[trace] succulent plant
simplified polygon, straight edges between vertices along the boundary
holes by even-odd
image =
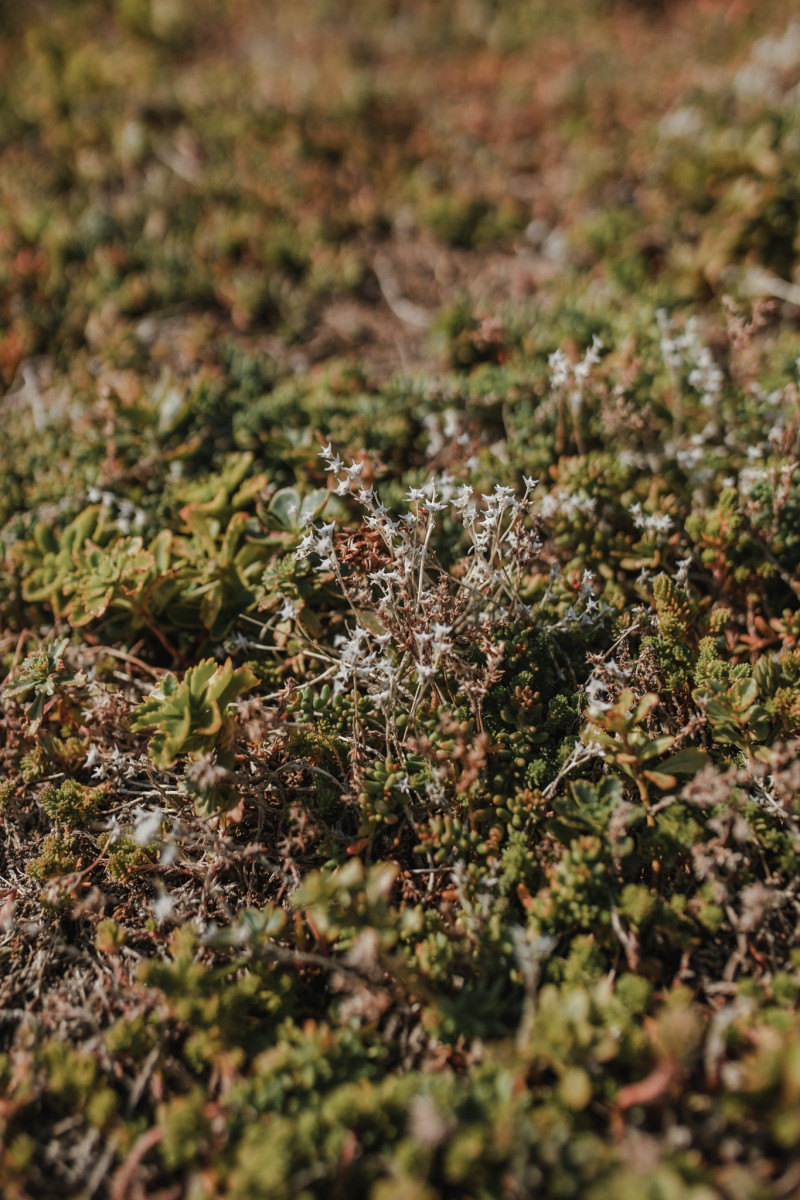
[[[50,642],[46,642],[27,656],[13,679],[5,682],[3,690],[5,697],[25,705],[26,712],[27,732],[32,737],[37,733],[45,717],[55,708],[59,719],[77,722],[80,718],[80,701],[86,694],[86,675],[81,671],[74,671],[65,665],[63,654],[70,642],[67,637]]]
[[[149,745],[150,757],[161,767],[170,767],[180,755],[196,755],[217,749],[219,760],[226,765],[233,766],[231,747],[235,725],[234,700],[257,685],[258,679],[248,668],[234,668],[229,657],[221,667],[212,659],[203,660],[187,671],[180,682],[174,674],[167,674],[146,700],[133,711],[131,726],[133,732],[154,729]]]

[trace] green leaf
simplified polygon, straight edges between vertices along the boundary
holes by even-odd
[[[665,735],[655,739],[642,748],[638,755],[639,761],[647,761],[664,753],[674,744],[675,738],[669,735]]]
[[[664,790],[668,790],[676,787],[677,781],[674,775],[668,774],[661,771],[656,771],[644,770],[642,773],[644,777],[658,787]]]
[[[694,774],[710,764],[711,760],[706,752],[696,747],[687,746],[682,749],[659,764],[659,770],[666,771],[672,774]]]
[[[173,674],[167,675],[133,714],[131,724],[132,732],[156,728],[149,747],[150,756],[162,767],[169,767],[180,754],[207,753],[218,745],[225,748],[232,729],[232,718],[226,720],[229,708],[238,695],[253,688],[259,680],[248,668],[234,669],[230,658],[221,667],[212,659],[206,659],[187,671],[181,683]]]
[[[295,488],[287,487],[277,491],[270,502],[267,514],[278,527],[287,530],[296,530],[299,526],[299,519],[301,511],[301,497]]]
[[[743,709],[755,704],[758,698],[758,687],[755,679],[749,677],[749,679],[737,681],[730,690],[730,694],[734,702],[739,708]]]
[[[637,725],[644,721],[649,714],[659,703],[659,697],[654,693],[646,693],[639,702],[630,721],[632,725]]]

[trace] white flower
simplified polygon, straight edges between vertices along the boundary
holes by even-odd
[[[548,357],[548,365],[550,368],[550,378],[551,386],[557,390],[564,386],[569,380],[571,373],[571,365],[565,354],[561,349],[557,349]]]
[[[341,471],[344,465],[338,454],[334,454],[330,441],[327,446],[323,447],[318,453],[318,456],[326,460],[326,469],[336,475]]]
[[[635,502],[629,509],[636,527],[648,532],[655,532],[661,534],[667,534],[672,527],[673,521],[669,514],[645,514],[639,502]]]
[[[431,648],[435,659],[438,662],[441,656],[452,650],[453,645],[448,636],[452,631],[452,626],[438,622],[433,624],[432,629],[432,644]]]
[[[133,812],[134,822],[133,839],[139,845],[145,845],[155,837],[160,832],[164,813],[158,806],[149,811],[140,806]]]
[[[589,701],[588,714],[591,718],[598,716],[611,707],[610,703],[602,698],[607,692],[607,687],[597,676],[592,675],[585,686],[585,693]]]
[[[314,531],[312,530],[303,537],[296,550],[296,558],[301,559],[306,558],[313,548],[316,540]]]
[[[284,600],[283,606],[278,615],[278,620],[283,621],[292,620],[296,616],[298,609],[292,600],[281,595],[280,598]]]
[[[150,907],[152,913],[158,924],[160,924],[171,917],[175,908],[175,902],[172,896],[165,892],[164,891],[151,902]]]
[[[455,438],[459,432],[460,415],[454,408],[448,408],[443,412],[444,420],[444,433],[447,438]]]
[[[178,848],[173,840],[164,844],[160,856],[160,862],[162,866],[170,865],[176,858],[178,854]]]
[[[590,373],[591,366],[597,364],[601,361],[599,352],[605,347],[602,341],[597,335],[594,335],[591,346],[586,351],[584,357],[573,369],[574,376],[577,381],[583,381],[587,379]]]
[[[677,570],[675,578],[676,582],[681,586],[685,586],[688,580],[688,571],[692,561],[691,555],[685,558],[677,560]]]
[[[465,509],[470,505],[474,494],[473,489],[469,484],[463,484],[458,490],[451,502],[453,507],[457,509]]]
[[[91,768],[101,761],[101,757],[98,749],[96,745],[91,745],[83,765],[87,769]]]
[[[612,658],[607,660],[605,664],[606,671],[614,678],[620,680],[626,680],[630,677],[631,669],[626,667],[621,667],[617,664],[616,660]]]
[[[116,815],[112,814],[107,820],[105,824],[105,829],[110,833],[109,844],[117,840],[121,837],[123,832],[122,827]]]

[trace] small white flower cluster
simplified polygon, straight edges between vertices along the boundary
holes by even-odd
[[[512,602],[519,603],[516,596],[520,578],[512,579],[509,569],[518,571],[521,565],[528,564],[539,554],[541,547],[536,531],[526,526],[523,519],[529,510],[531,496],[539,481],[526,475],[523,479],[525,489],[522,500],[517,500],[512,488],[497,484],[491,494],[476,494],[470,484],[463,484],[449,497],[453,515],[462,522],[471,540],[470,565],[462,581],[464,586],[484,595],[499,587]],[[494,607],[483,611],[489,616],[498,614]]]
[[[104,827],[108,834],[107,848],[113,849],[114,844],[123,838],[130,837],[137,846],[146,846],[154,843],[160,847],[160,862],[162,866],[167,866],[174,862],[179,853],[179,840],[184,830],[179,819],[173,818],[158,804],[149,807],[140,801],[124,818],[124,825],[117,813],[112,813],[107,819]]]
[[[530,498],[537,481],[526,476],[523,498],[518,500],[512,488],[497,484],[491,493],[480,494],[469,484],[444,473],[406,491],[407,511],[397,518],[382,504],[373,487],[360,487],[355,497],[365,513],[364,524],[367,531],[381,535],[387,561],[356,581],[370,596],[375,628],[360,619],[334,643],[333,689],[335,695],[354,685],[386,712],[393,712],[401,695],[411,702],[412,713],[444,664],[452,665],[457,655],[453,618],[457,617],[464,628],[502,617],[510,607],[524,608],[518,595],[522,569],[536,558],[542,546],[529,522]],[[446,511],[464,526],[470,544],[461,575],[453,587],[441,568],[433,560],[431,545],[438,514]],[[350,600],[355,583],[341,567],[334,540],[335,521],[311,526],[295,551],[301,561],[316,556],[315,570],[333,573],[346,597]],[[335,480],[338,495],[360,480],[363,463],[346,466],[329,444],[319,453]]]
[[[117,514],[114,523],[117,530],[124,535],[129,534],[132,529],[141,530],[145,526],[147,519],[145,512],[127,499],[119,499],[112,493],[108,491],[102,491],[95,487],[90,487],[86,493],[90,504],[100,504],[106,509],[111,510],[116,509]]]
[[[721,393],[724,381],[723,373],[714,360],[710,350],[700,336],[699,323],[696,317],[689,318],[682,332],[676,330],[673,323],[664,309],[660,309],[655,313],[661,334],[660,347],[663,360],[668,370],[674,374],[684,370],[688,370],[688,384],[700,395],[703,406],[710,408],[715,405]]]
[[[600,353],[604,346],[603,341],[595,334],[590,345],[586,351],[583,358],[576,363],[572,363],[561,349],[557,349],[548,358],[551,386],[554,392],[559,393],[567,389],[573,411],[577,412],[582,402],[586,383],[590,377],[592,367],[600,362]]]
[[[744,498],[749,497],[757,484],[770,478],[770,472],[766,469],[762,467],[752,466],[741,468],[738,478],[739,488],[740,495]]]
[[[734,76],[734,91],[740,99],[751,102],[756,101],[766,104],[779,104],[781,100],[796,101],[796,87],[800,73],[800,21],[793,19],[782,34],[768,35],[755,41],[748,59]]]
[[[674,581],[679,587],[684,588],[688,587],[689,577],[689,569],[692,564],[692,557],[690,553],[687,557],[677,560],[676,565],[677,569],[674,576]]]
[[[449,442],[456,442],[463,446],[469,445],[469,437],[461,432],[460,426],[459,415],[454,408],[447,408],[441,414],[435,413],[428,413],[423,418],[423,423],[428,433],[428,439],[427,453],[430,458],[434,458],[446,447]]]
[[[174,915],[176,907],[175,899],[166,890],[162,890],[150,904],[150,909],[155,920],[160,925],[166,920],[172,919]]]
[[[360,484],[364,466],[364,462],[358,463],[351,459],[351,466],[346,467],[339,455],[334,453],[329,443],[320,453],[320,457],[324,458],[327,469],[336,479],[336,486],[333,490],[336,496],[346,496],[350,494],[353,484]]]
[[[640,503],[636,502],[631,505],[629,510],[633,518],[634,525],[646,533],[654,533],[660,537],[666,536],[673,527],[673,518],[668,514],[648,514],[644,512]]]
[[[693,484],[698,487],[709,483],[715,479],[722,459],[719,449],[718,432],[710,422],[702,431],[693,434],[684,440],[667,440],[664,445],[664,455],[667,460],[673,460],[690,479]]]
[[[715,362],[708,347],[704,345],[699,347],[694,366],[690,372],[688,378],[689,385],[700,394],[702,406],[710,408],[714,406],[722,390],[724,379],[722,371]]]
[[[668,111],[660,121],[658,127],[660,137],[668,141],[696,141],[704,133],[705,123],[705,117],[702,109],[693,105],[683,105]]]
[[[549,627],[552,631],[591,625],[612,612],[611,606],[596,597],[593,588],[594,574],[586,568],[583,573],[577,605],[572,604],[568,605],[559,621]],[[556,566],[551,571],[551,582],[558,578],[560,572]],[[551,597],[550,587],[542,600],[542,605]]]
[[[158,806],[148,810],[141,804],[133,812],[133,838],[137,845],[144,846],[161,834],[165,812]]]
[[[279,592],[279,598],[283,601],[283,605],[278,613],[277,617],[278,623],[294,620],[299,611],[298,605],[290,598],[288,598]]]
[[[327,571],[335,569],[336,561],[332,535],[335,528],[335,522],[330,522],[317,526],[313,526],[300,542],[296,552],[296,557],[300,559],[308,557],[312,552],[318,556],[320,561],[317,565],[317,571]]]
[[[85,769],[92,769],[92,778],[99,780],[105,779],[110,773],[117,775],[124,772],[125,778],[132,778],[137,772],[136,763],[124,755],[115,743],[112,751],[106,755],[102,754],[97,745],[91,745],[84,761],[83,765]]]
[[[546,519],[558,514],[572,521],[577,515],[594,516],[598,499],[583,492],[569,492],[562,488],[558,488],[543,496],[539,506],[540,515]]]
[[[399,675],[396,664],[384,648],[390,639],[387,634],[374,634],[357,623],[347,638],[341,635],[333,642],[338,654],[338,669],[333,679],[333,692],[338,695],[353,681],[362,681],[367,692],[376,704],[385,709],[391,706],[396,698],[399,681]],[[373,641],[378,645],[378,649],[368,649]]]
[[[590,720],[595,720],[612,707],[612,700],[608,698],[614,684],[624,685],[631,673],[629,669],[619,666],[614,659],[608,659],[597,666],[592,672],[584,687],[584,694],[588,700],[587,715]]]

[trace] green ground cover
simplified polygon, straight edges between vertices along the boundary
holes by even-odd
[[[800,328],[800,11],[785,3],[425,2],[298,0],[289,7],[232,0],[46,0],[0,9],[0,1192],[11,1199],[235,1198],[776,1200],[800,1194]]]

